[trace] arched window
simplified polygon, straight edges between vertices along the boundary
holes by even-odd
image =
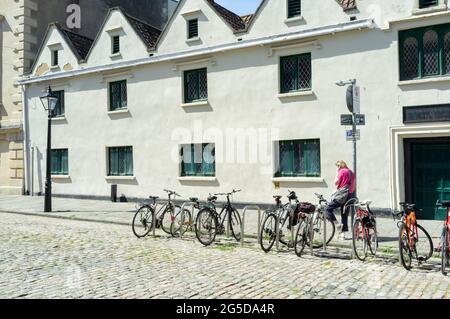
[[[405,79],[411,79],[419,77],[419,48],[417,39],[413,37],[408,37],[410,38],[405,39],[403,43],[403,71],[402,77]]]
[[[444,70],[445,74],[450,74],[450,32],[447,32],[444,38],[444,60],[445,66]]]
[[[450,75],[450,23],[437,25],[399,31],[400,71],[400,81],[426,78],[428,77],[445,76]]]
[[[424,33],[423,40],[423,50],[424,54],[423,61],[423,75],[426,76],[436,75],[440,73],[439,66],[439,40],[437,32],[433,30],[430,30]]]

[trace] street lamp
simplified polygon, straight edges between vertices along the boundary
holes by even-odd
[[[51,154],[52,156],[51,147],[51,123],[54,110],[58,102],[58,98],[54,94],[50,86],[49,86],[47,91],[45,95],[40,97],[41,102],[43,106],[44,110],[48,112],[48,120],[47,143],[46,173],[45,194],[45,205],[44,212],[52,212],[51,190],[52,192],[51,179]]]

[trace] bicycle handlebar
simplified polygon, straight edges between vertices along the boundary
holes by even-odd
[[[233,190],[232,192],[228,193],[219,193],[213,195],[215,196],[230,196],[236,193],[238,193],[242,191],[243,190]]]
[[[169,190],[165,189],[164,188],[164,192],[168,193],[170,195],[168,196],[175,195],[177,197],[181,197],[181,195],[174,191]]]

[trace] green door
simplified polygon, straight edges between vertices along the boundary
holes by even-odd
[[[418,213],[419,219],[440,220],[444,220],[446,216],[446,212],[444,209],[436,211],[435,206],[437,200],[450,200],[450,143],[445,142],[443,143],[415,143],[411,145],[412,159],[412,196],[413,201],[419,208],[423,209],[423,213]]]

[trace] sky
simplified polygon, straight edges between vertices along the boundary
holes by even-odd
[[[237,14],[242,16],[242,15],[254,13],[259,5],[261,1],[262,0],[216,0],[216,2],[233,12]]]

